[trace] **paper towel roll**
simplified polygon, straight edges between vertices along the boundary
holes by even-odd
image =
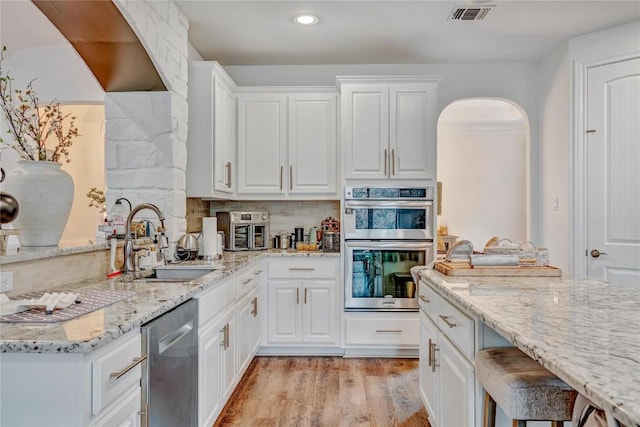
[[[202,236],[201,240],[202,250],[202,256],[206,259],[210,259],[214,258],[218,255],[217,234],[217,217],[204,217],[203,219]]]

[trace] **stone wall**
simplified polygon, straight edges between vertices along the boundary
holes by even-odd
[[[159,72],[168,92],[130,92],[105,94],[106,139],[105,146],[107,194],[107,206],[111,207],[117,198],[126,197],[134,205],[146,202],[156,204],[166,217],[165,225],[172,246],[186,230],[186,149],[188,114],[187,92],[188,76],[188,21],[173,2],[160,0],[115,0],[114,2],[139,38]],[[140,217],[154,218],[154,213],[140,212]]]

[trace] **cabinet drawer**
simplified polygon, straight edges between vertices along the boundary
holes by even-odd
[[[294,279],[299,278],[303,279],[310,278],[326,278],[337,279],[339,274],[338,269],[338,264],[336,259],[325,259],[314,257],[294,258],[296,257],[287,258],[283,257],[282,259],[273,259],[269,260],[269,277],[276,278]]]
[[[236,293],[236,277],[233,277],[209,291],[198,297],[198,325],[201,326],[211,319],[229,305],[235,301]]]
[[[95,359],[92,363],[92,414],[97,415],[104,408],[127,391],[135,387],[139,388],[142,374],[140,357],[142,352],[140,332],[121,342],[115,341],[118,345]],[[120,375],[116,379],[115,375]]]
[[[255,267],[251,268],[243,273],[239,274],[237,278],[237,299],[239,300],[247,294],[259,284],[263,276],[263,267],[262,262],[260,265]]]
[[[438,314],[437,323],[440,329],[461,351],[471,361],[474,355],[474,321],[451,304],[445,300],[441,300],[441,305]]]
[[[417,347],[419,342],[419,319],[395,319],[391,318],[369,319],[355,319],[346,319],[346,336],[345,341],[347,345],[381,345],[404,346],[413,346]]]
[[[437,324],[438,315],[442,299],[438,294],[423,281],[419,282],[418,300],[420,308]]]

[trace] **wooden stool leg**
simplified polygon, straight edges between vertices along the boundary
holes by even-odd
[[[484,408],[483,427],[495,427],[496,409],[496,403],[487,391],[485,391],[484,398]]]
[[[512,426],[515,427],[526,427],[526,420],[512,420]]]

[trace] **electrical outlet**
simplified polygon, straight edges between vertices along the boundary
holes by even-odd
[[[13,274],[10,270],[6,272],[0,272],[0,292],[8,292],[13,290]]]

